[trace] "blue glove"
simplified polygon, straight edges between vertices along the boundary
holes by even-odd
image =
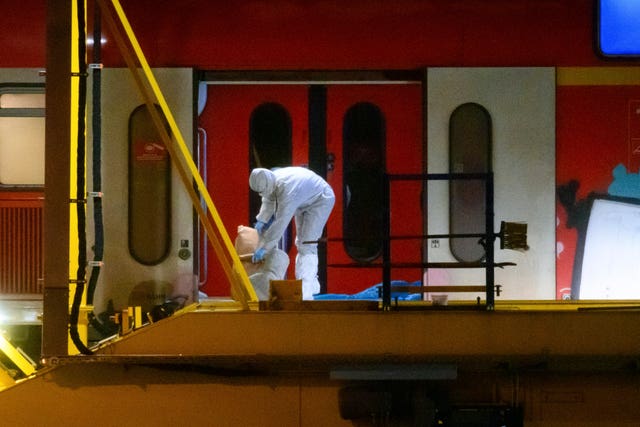
[[[258,263],[264,260],[264,258],[266,254],[266,250],[263,248],[258,248],[254,253],[252,259],[252,263]]]
[[[268,224],[262,221],[257,221],[254,227],[258,234],[261,235],[268,226]]]
[[[268,222],[266,222],[258,220],[255,225],[254,227],[260,236],[265,231],[266,231],[273,222],[275,220],[275,216],[273,214]]]

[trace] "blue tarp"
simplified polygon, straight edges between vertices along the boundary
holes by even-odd
[[[314,295],[314,300],[380,300],[382,283],[379,283],[358,293],[354,294],[320,294]],[[421,293],[397,292],[391,292],[391,299],[401,301],[421,300]],[[421,281],[410,282],[399,280],[391,281],[391,286],[414,286],[421,287]]]

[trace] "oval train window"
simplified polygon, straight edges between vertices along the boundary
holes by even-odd
[[[449,167],[450,173],[486,173],[491,171],[492,141],[492,127],[490,114],[484,107],[476,103],[466,103],[457,107],[450,116],[449,131]],[[449,220],[450,234],[472,234],[485,232],[485,180],[451,180],[449,184]],[[478,237],[452,238],[450,240],[450,249],[453,256],[460,262],[479,262],[485,257],[485,250]]]
[[[272,102],[260,104],[254,109],[250,117],[249,128],[249,153],[249,162],[250,170],[257,167],[269,169],[276,167],[290,166],[292,162],[292,124],[290,114],[282,105]],[[250,190],[249,195],[249,224],[253,224],[261,204],[260,195]],[[283,250],[288,251],[291,245],[291,233],[289,229],[285,234],[285,242]]]
[[[345,251],[351,258],[359,262],[368,262],[380,257],[382,249],[383,190],[383,182],[385,166],[385,124],[383,115],[378,106],[365,102],[353,105],[345,114],[343,125],[343,231]]]
[[[128,204],[129,216],[128,220],[129,252],[134,259],[144,265],[157,265],[168,256],[170,248],[171,226],[171,170],[168,152],[154,125],[146,105],[141,105],[132,112],[129,119],[129,149]],[[163,118],[160,107],[155,105]],[[168,132],[169,127],[165,120],[165,126]]]
[[[292,125],[290,116],[288,112],[282,105],[272,102],[262,104],[255,108],[250,117],[250,168],[260,167],[270,169],[274,167],[291,166],[292,156]]]

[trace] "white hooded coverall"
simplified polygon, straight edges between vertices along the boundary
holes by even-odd
[[[258,167],[252,171],[249,179],[251,189],[259,193],[262,198],[262,204],[256,219],[266,223],[273,219],[272,223],[260,235],[258,246],[268,251],[277,245],[291,220],[295,217],[297,254],[295,268],[296,278],[302,280],[303,299],[313,299],[313,294],[320,292],[320,285],[317,278],[318,266],[317,245],[335,202],[335,195],[330,185],[323,179],[312,171],[302,167],[284,167],[272,171]]]

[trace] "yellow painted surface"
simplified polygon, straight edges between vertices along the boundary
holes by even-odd
[[[5,389],[15,384],[15,383],[14,379],[10,376],[8,372],[3,369],[0,369],[0,392]]]
[[[388,360],[395,355],[448,355],[441,359],[458,366],[457,379],[438,382],[439,395],[458,405],[511,405],[523,407],[525,426],[637,426],[640,420],[638,373],[631,366],[617,369],[554,369],[533,358],[530,363],[498,364],[488,356],[523,355],[549,357],[565,352],[569,357],[638,356],[638,312],[600,313],[512,311],[489,313],[470,313],[437,311],[404,313],[322,312],[218,312],[191,310],[131,333],[102,351],[105,359],[98,361],[78,355],[54,367],[40,370],[35,377],[0,391],[0,412],[15,425],[46,425],[52,419],[67,426],[100,425],[108,426],[131,425],[300,426],[343,426],[364,425],[341,419],[339,398],[342,388],[362,385],[362,381],[332,380],[328,372],[336,365],[363,366],[375,354]],[[300,356],[272,371],[250,361],[281,355]],[[108,359],[124,355],[158,357],[158,363],[148,360],[140,362]],[[461,356],[468,355],[480,363],[465,364]],[[240,362],[224,366],[216,357]],[[405,390],[420,384],[409,380],[403,386]],[[207,360],[191,355],[214,356]],[[163,354],[177,356],[163,361]]]
[[[549,302],[543,311],[543,303],[534,309],[499,309],[494,312],[449,309],[445,310],[434,309],[403,311],[282,311],[240,312],[218,311],[202,303],[196,310],[184,312],[141,329],[110,345],[99,353],[114,355],[145,355],[154,354],[196,356],[222,355],[274,357],[287,356],[320,358],[353,357],[484,357],[488,358],[499,357],[635,357],[640,355],[640,311],[631,309],[603,310],[595,302],[589,311],[582,305]],[[557,306],[559,310],[549,310],[548,306]]]
[[[62,366],[45,372],[36,378],[0,392],[0,410],[5,420],[10,420],[12,426],[27,426],[65,425],[70,427],[91,425],[106,426],[185,426],[194,425],[224,427],[341,426],[352,426],[351,422],[339,419],[337,387],[326,379],[235,375],[219,372],[203,373],[196,370],[160,368],[114,364],[77,364]]]
[[[604,86],[613,85],[632,85],[630,86],[640,85],[640,67],[620,66],[617,67],[611,66],[609,67],[558,67],[556,70],[556,82],[558,86],[583,86],[600,85]]]

